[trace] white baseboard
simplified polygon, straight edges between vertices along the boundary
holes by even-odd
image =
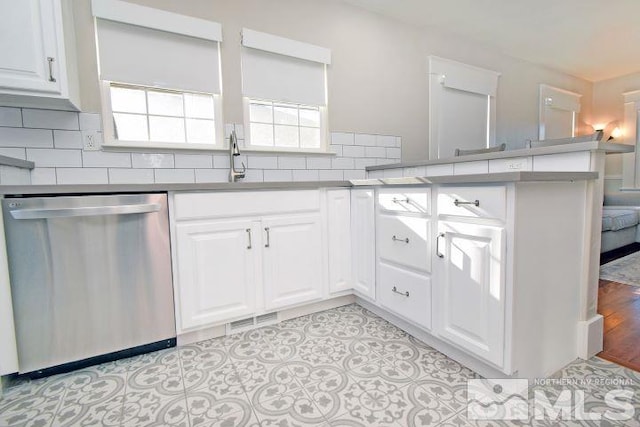
[[[579,357],[586,360],[594,356],[603,349],[603,334],[604,320],[603,316],[596,314],[595,316],[585,321],[578,322],[578,332],[577,336],[578,340],[577,344],[578,346],[577,352]]]

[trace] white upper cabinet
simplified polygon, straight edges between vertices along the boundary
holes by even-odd
[[[63,9],[62,0],[22,0],[20,1],[0,1],[0,105],[37,106],[46,108],[79,109],[77,77],[74,68],[75,64],[71,66],[68,60],[74,57],[73,28],[69,18],[67,25],[63,29],[64,13],[71,12]]]

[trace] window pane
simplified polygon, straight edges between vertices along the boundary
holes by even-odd
[[[188,117],[197,118],[214,119],[214,101],[213,96],[209,95],[184,93],[185,109],[185,116]]]
[[[164,92],[148,91],[148,102],[149,114],[165,115],[172,116],[183,116],[183,98],[182,94]]]
[[[114,113],[115,134],[117,139],[125,141],[148,141],[148,133],[146,116],[142,115],[125,114],[119,113]]]
[[[282,147],[298,147],[298,126],[275,126],[275,145]]]
[[[251,145],[269,146],[273,146],[273,126],[264,124],[250,123],[251,137]]]
[[[253,122],[269,123],[273,123],[273,109],[270,104],[256,103],[251,102],[250,107],[250,121]]]
[[[289,107],[281,105],[275,105],[274,108],[274,123],[277,124],[293,125],[296,126],[298,125],[298,111],[297,107]]]
[[[300,127],[300,146],[306,148],[320,148],[320,128],[308,128]]]
[[[300,108],[300,126],[320,127],[320,114],[319,109]]]
[[[184,120],[180,118],[163,117],[149,116],[150,134],[150,138],[152,141],[165,142],[185,142],[185,137]]]
[[[125,88],[111,86],[110,91],[112,111],[117,112],[146,113],[146,107],[145,92],[144,90],[140,90]]]
[[[202,143],[215,144],[215,130],[214,121],[212,120],[186,119],[187,129],[187,141],[191,143]]]

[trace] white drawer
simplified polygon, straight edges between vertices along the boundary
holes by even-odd
[[[408,212],[428,214],[431,212],[430,202],[431,188],[424,188],[382,189],[378,191],[378,202],[381,209],[396,212]]]
[[[396,314],[428,329],[431,329],[431,282],[429,277],[425,276],[388,265],[384,263],[379,263],[379,278],[377,291],[382,305]]]
[[[298,190],[294,191],[250,191],[228,192],[176,193],[174,199],[175,220],[222,217],[242,217],[280,213],[315,211],[320,210],[320,199],[318,190]]]
[[[428,272],[431,268],[430,245],[430,221],[426,218],[398,215],[400,216],[380,214],[378,217],[377,230],[378,253],[381,258]]]
[[[439,215],[451,215],[467,217],[486,218],[498,219],[504,221],[506,217],[506,188],[503,186],[480,186],[476,187],[449,187],[441,188],[438,194],[437,208]]]

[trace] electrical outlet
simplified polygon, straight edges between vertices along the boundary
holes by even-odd
[[[83,132],[83,151],[99,151],[101,147],[101,141],[102,141],[100,132],[95,131],[90,131],[86,132]]]

